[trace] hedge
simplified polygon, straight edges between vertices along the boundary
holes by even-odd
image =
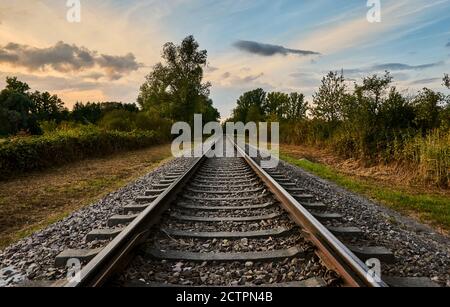
[[[0,179],[5,179],[14,175],[29,171],[45,169],[54,166],[62,165],[70,162],[92,157],[99,157],[126,150],[138,149],[161,143],[166,139],[154,131],[137,131],[129,132],[107,131],[101,130],[94,128],[89,129],[80,129],[65,131],[60,131],[53,133],[40,136],[21,138],[14,140],[10,140],[0,143]]]

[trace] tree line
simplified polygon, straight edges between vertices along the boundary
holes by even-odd
[[[439,168],[439,180],[447,182],[450,163],[450,96],[425,87],[413,95],[399,91],[393,84],[393,78],[387,70],[383,75],[375,74],[365,77],[351,86],[342,73],[332,71],[324,76],[319,87],[313,95],[311,105],[306,101],[304,95],[300,93],[289,94],[277,92],[266,93],[263,89],[252,90],[241,95],[237,101],[230,120],[246,122],[253,121],[280,121],[282,143],[307,144],[329,147],[342,156],[358,158],[368,164],[381,162],[404,161],[429,161]],[[443,79],[443,86],[450,88],[450,77],[446,74]]]
[[[69,111],[60,98],[47,92],[31,91],[30,86],[14,77],[6,77],[6,87],[0,93],[0,136],[10,136],[21,132],[34,135],[42,134],[46,130],[53,130],[62,125],[72,124],[89,125],[96,125],[109,130],[123,131],[144,130],[156,130],[170,136],[170,127],[173,122],[181,121],[192,122],[195,113],[202,113],[205,122],[220,120],[220,114],[209,97],[211,84],[203,81],[203,70],[207,62],[207,51],[199,49],[199,45],[193,36],[188,36],[178,45],[171,43],[164,44],[162,55],[164,62],[156,64],[148,75],[140,90],[137,100],[137,104],[132,104],[116,102],[88,102],[84,104],[79,102]]]
[[[113,111],[119,110],[129,112],[138,112],[139,110],[135,104],[129,104],[117,102],[88,102],[85,104],[77,102],[71,111],[66,108],[63,101],[56,95],[53,95],[48,92],[31,91],[30,86],[26,83],[19,80],[15,77],[6,77],[6,87],[0,93],[0,135],[5,136],[14,135],[20,132],[37,135],[43,133],[42,128],[50,123],[57,125],[63,122],[70,122],[82,124],[98,124],[105,115]]]

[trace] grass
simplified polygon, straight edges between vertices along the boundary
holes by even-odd
[[[357,178],[343,174],[329,166],[309,161],[305,159],[298,159],[289,154],[282,152],[280,157],[287,162],[337,184],[353,192],[361,194],[379,202],[391,208],[417,218],[421,221],[437,228],[442,232],[448,232],[450,229],[450,198],[446,196],[435,194],[418,193],[405,188],[388,186],[380,182],[373,180]]]
[[[160,145],[141,150],[126,152],[98,159],[90,159],[55,168],[40,172],[35,172],[6,181],[0,181],[0,250],[12,243],[64,218],[74,211],[84,207],[100,199],[110,192],[114,191],[150,171],[171,157],[170,145]]]

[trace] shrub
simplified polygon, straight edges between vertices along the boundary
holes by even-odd
[[[122,151],[142,148],[161,143],[164,140],[154,132],[135,131],[131,132],[107,131],[101,130],[92,126],[88,126],[70,130],[61,130],[41,136],[37,136],[22,138],[15,140],[7,140],[0,144],[0,179],[4,179],[16,174],[35,170],[39,170],[86,158],[103,156]]]

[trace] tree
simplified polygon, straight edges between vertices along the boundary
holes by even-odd
[[[442,109],[440,105],[444,99],[444,94],[436,92],[425,87],[423,90],[419,92],[417,96],[414,98],[413,103],[415,113],[415,117],[414,122],[419,129],[424,133],[425,133],[432,129],[440,127],[440,113]]]
[[[33,102],[30,98],[29,90],[30,88],[26,83],[19,81],[15,76],[14,78],[6,77],[6,88],[0,92],[0,135],[11,135],[23,130],[33,134],[38,134],[41,132],[37,123],[37,116],[32,113],[33,107]]]
[[[289,95],[289,98],[287,104],[284,109],[284,118],[285,118],[292,121],[294,120],[298,120],[306,118],[306,114],[308,109],[308,103],[309,102],[305,101],[305,97],[304,94],[294,92]]]
[[[449,90],[450,88],[450,76],[447,74],[445,74],[443,80],[443,85],[447,87]]]
[[[20,81],[16,78],[18,77],[6,77],[6,82],[7,84],[5,89],[9,91],[10,91],[26,95],[28,95],[28,90],[29,92],[30,88],[28,84]]]
[[[36,91],[29,96],[33,103],[31,112],[36,115],[36,116],[39,121],[54,121],[59,122],[64,119],[67,110],[64,106],[64,104],[60,98],[56,95],[52,95],[47,92],[41,93]]]
[[[376,74],[368,77],[363,78],[363,83],[361,86],[357,85],[355,87],[355,93],[361,98],[363,95],[365,99],[360,99],[360,101],[368,104],[365,106],[371,113],[376,113],[380,107],[382,102],[382,98],[385,96],[388,91],[388,89],[394,78],[390,74],[390,72],[386,71],[384,75],[380,77]]]
[[[77,102],[74,106],[71,115],[72,120],[80,123],[89,124],[95,124],[99,122],[105,115],[113,111],[119,110],[133,113],[137,113],[140,109],[134,104],[126,104],[118,102],[105,102],[93,103],[89,102],[85,104]]]
[[[264,113],[265,111],[266,116],[271,116],[271,115],[275,116],[279,120],[283,119],[285,114],[285,111],[289,103],[289,95],[284,93],[278,92],[272,92],[268,94],[267,95],[263,107]]]
[[[312,115],[317,118],[322,119],[328,122],[335,123],[342,119],[342,107],[346,92],[345,80],[343,74],[339,74],[331,71],[323,78],[319,89],[313,96],[314,107],[312,110]]]
[[[194,113],[207,112],[205,113],[219,115],[209,102],[208,98],[210,93],[209,89],[211,85],[210,83],[203,83],[203,69],[207,63],[207,50],[199,50],[199,45],[193,36],[187,36],[179,46],[172,43],[166,43],[163,48],[162,58],[166,62],[157,64],[153,67],[153,71],[146,77],[146,81],[141,87],[138,99],[138,103],[144,110],[157,109],[163,116],[176,121],[181,121],[192,122]]]
[[[237,122],[247,122],[248,115],[252,108],[251,117],[255,118],[255,114],[259,114],[258,118],[263,120],[264,111],[264,107],[266,99],[266,92],[260,88],[255,90],[249,91],[241,95],[237,101],[237,107],[233,111],[233,120]]]
[[[407,129],[412,127],[415,115],[413,106],[397,91],[395,87],[392,87],[390,90],[388,95],[381,105],[379,113],[379,124],[378,131],[382,132],[383,135],[389,137],[392,135],[397,134]]]

